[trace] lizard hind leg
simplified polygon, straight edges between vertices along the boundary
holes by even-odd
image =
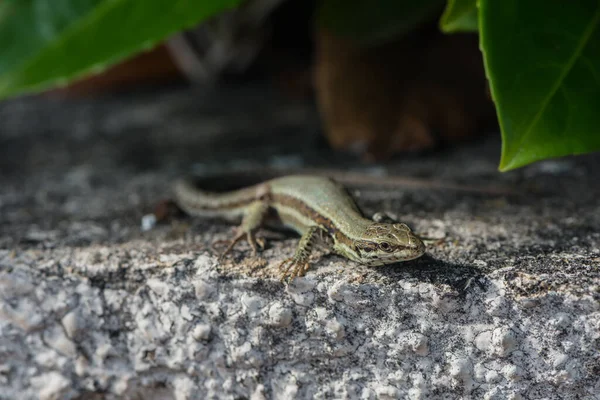
[[[245,238],[249,244],[252,250],[252,256],[256,257],[259,246],[262,250],[265,246],[264,240],[260,238],[256,238],[254,233],[261,225],[268,210],[268,203],[258,200],[248,206],[248,208],[243,218],[241,225],[236,229],[236,233],[233,239],[229,241],[225,241],[228,245],[218,259],[221,260],[228,254],[239,241]],[[224,241],[214,241],[213,246],[217,244]]]

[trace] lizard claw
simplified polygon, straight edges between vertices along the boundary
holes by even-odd
[[[309,263],[305,261],[302,261],[294,257],[291,257],[284,260],[279,264],[278,268],[281,273],[280,281],[282,282],[286,281],[289,282],[293,281],[294,278],[303,276],[307,272],[310,267]]]
[[[227,243],[227,247],[220,255],[218,259],[219,263],[228,254],[239,241],[245,238],[249,244],[252,250],[252,256],[255,257],[257,256],[257,245],[264,250],[265,242],[262,238],[257,239],[252,232],[245,231],[240,229],[238,229],[233,239],[231,240],[220,240],[213,242],[213,249],[217,244]]]

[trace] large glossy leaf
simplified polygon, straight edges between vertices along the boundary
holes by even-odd
[[[478,13],[476,0],[449,0],[440,21],[440,26],[441,30],[447,33],[464,32],[477,32],[478,28]]]
[[[222,10],[235,6],[241,0],[143,0],[30,0],[8,1],[0,1],[0,98],[24,92],[43,89],[91,72],[97,72],[118,61],[140,50],[150,48],[170,34],[190,27]]]
[[[600,150],[600,0],[581,0],[568,2],[561,0],[480,0],[480,40],[492,94],[496,106],[503,137],[502,154],[500,170],[510,170],[541,159]]]
[[[334,33],[351,38],[365,45],[373,45],[383,43],[389,40],[397,38],[401,35],[413,29],[424,21],[438,13],[442,8],[445,0],[421,0],[417,1],[409,0],[327,0],[322,2],[318,12],[318,20],[320,24]]]

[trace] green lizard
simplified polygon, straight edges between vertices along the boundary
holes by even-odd
[[[254,256],[257,252],[257,245],[262,243],[255,238],[255,231],[265,223],[274,220],[302,235],[294,256],[284,260],[279,265],[283,280],[303,276],[309,268],[309,258],[313,245],[318,238],[324,239],[333,252],[359,263],[371,266],[376,266],[414,259],[424,254],[425,246],[420,238],[413,233],[407,225],[400,223],[385,223],[375,222],[364,217],[353,200],[342,186],[330,179],[324,177],[299,175],[276,178],[257,185],[225,193],[208,193],[197,188],[188,180],[178,180],[174,186],[175,201],[182,210],[193,216],[218,217],[233,221],[242,221],[236,233],[222,256],[231,250],[236,243],[245,238],[251,247]]]

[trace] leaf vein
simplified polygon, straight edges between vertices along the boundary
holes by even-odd
[[[543,113],[560,88],[564,80],[573,67],[578,58],[587,44],[600,19],[600,7],[597,7],[595,14],[586,28],[579,42],[572,55],[567,62],[563,71],[556,80],[554,84],[529,125],[521,136],[517,148],[521,148],[525,140],[531,133],[534,127],[539,121]]]

